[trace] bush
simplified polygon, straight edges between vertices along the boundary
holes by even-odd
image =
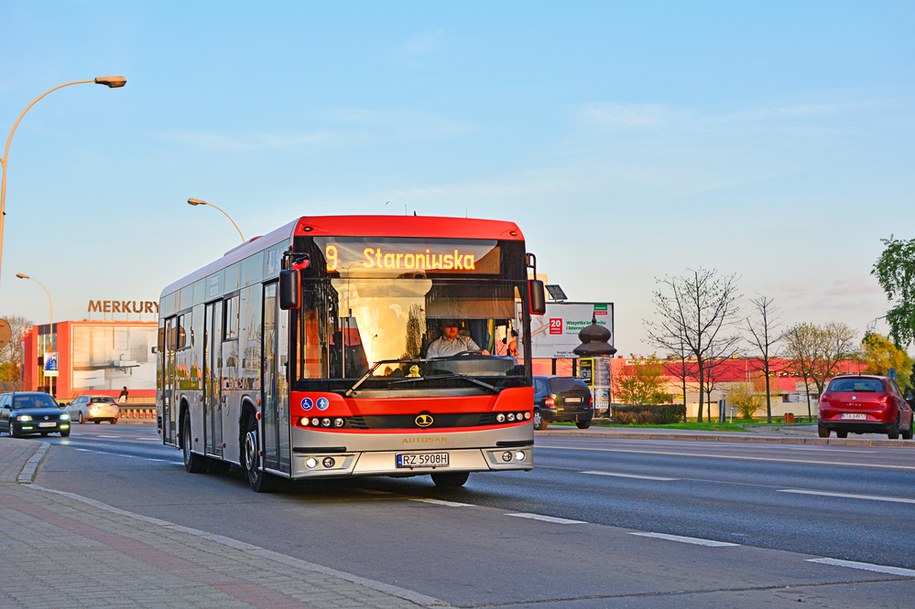
[[[613,404],[612,409],[612,418],[614,423],[621,424],[667,424],[685,422],[686,418],[686,412],[683,404],[641,405],[631,405]]]

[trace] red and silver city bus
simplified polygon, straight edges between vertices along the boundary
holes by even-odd
[[[525,251],[523,236],[515,223],[480,219],[403,216],[327,216],[301,218],[231,250],[221,258],[166,287],[160,295],[156,424],[163,443],[181,448],[188,472],[226,470],[232,463],[244,469],[254,491],[265,491],[278,477],[295,480],[376,475],[403,476],[429,474],[437,486],[462,486],[472,471],[531,470],[533,463],[531,359],[498,354],[497,344],[514,330],[523,338],[521,354],[530,352],[530,314],[545,310],[542,282],[527,279],[529,267],[536,278],[535,257]],[[442,333],[444,322],[459,329],[462,350],[432,357],[427,347]]]

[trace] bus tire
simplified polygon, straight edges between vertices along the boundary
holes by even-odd
[[[182,425],[181,429],[182,437],[181,446],[184,466],[187,472],[192,473],[200,473],[205,472],[207,468],[206,459],[204,456],[196,454],[192,452],[192,437],[190,421],[190,415],[186,409],[182,418]]]
[[[441,488],[455,488],[463,486],[467,481],[469,476],[469,472],[450,472],[448,473],[435,473],[431,474],[432,480],[436,487]]]
[[[257,420],[253,413],[249,412],[246,419],[244,430],[242,450],[243,467],[246,473],[250,487],[256,492],[269,492],[274,490],[272,477],[259,467],[259,455],[261,448]]]

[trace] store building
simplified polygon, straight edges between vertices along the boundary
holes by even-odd
[[[155,403],[156,360],[154,350],[157,334],[157,321],[85,321],[69,321],[33,326],[23,336],[22,382],[24,390],[49,392],[61,402],[69,402],[78,395],[87,394],[108,395],[117,398],[124,386],[128,388],[130,404]]]

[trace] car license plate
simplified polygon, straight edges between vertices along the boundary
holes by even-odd
[[[39,425],[40,428],[55,427],[58,425],[54,422],[40,422]]]
[[[564,401],[569,404],[577,404],[582,402],[582,398],[580,397],[566,397]]]
[[[867,415],[862,413],[842,413],[840,418],[850,420],[866,420]]]
[[[435,452],[431,453],[408,453],[396,454],[396,467],[401,468],[432,467],[447,467],[449,464],[449,454],[444,452]]]

